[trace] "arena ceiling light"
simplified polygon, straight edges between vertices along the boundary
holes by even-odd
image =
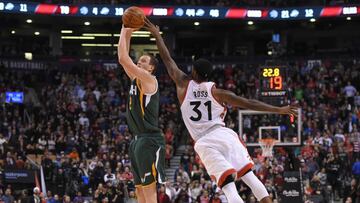
[[[11,34],[15,34],[16,32],[17,31],[13,30],[12,29]]]
[[[351,17],[349,16],[345,19],[349,21],[351,20]]]
[[[33,33],[37,36],[40,35],[40,32],[37,31]]]
[[[316,22],[316,19],[315,18],[311,18],[310,21],[311,22]]]
[[[147,38],[151,36],[148,34],[132,34],[132,37],[142,37]]]
[[[27,19],[26,22],[30,24],[31,23],[33,22],[32,19]]]
[[[92,40],[96,38],[92,36],[62,36],[61,39],[65,39],[76,40]]]
[[[33,56],[31,52],[25,52],[24,54],[24,58],[28,60],[32,60],[33,58]]]
[[[150,33],[148,34],[138,34],[135,32],[133,32],[132,35],[132,37],[150,37]],[[117,37],[121,36],[119,35],[121,34],[115,34],[112,36]]]
[[[150,38],[150,41],[156,41],[156,38]]]
[[[84,25],[89,26],[90,24],[90,22],[86,21],[85,23],[84,21]]]
[[[148,31],[134,31],[136,32],[132,32],[135,34],[152,34]]]
[[[255,23],[252,21],[248,21],[247,24],[249,25],[253,25]]]
[[[195,27],[196,26],[199,26],[200,24],[200,22],[194,22]]]
[[[74,32],[71,30],[61,30],[61,33],[64,34],[72,34]]]
[[[152,34],[148,31],[137,31],[133,32],[133,35],[131,36],[134,36],[134,34],[137,35],[148,35]],[[113,37],[120,37],[120,34],[116,34],[118,33],[114,34],[113,33]],[[162,30],[161,32],[160,30],[160,34],[163,34]]]
[[[81,46],[86,47],[110,47],[113,45],[109,44],[96,44],[88,43],[84,43],[82,44],[81,45]]]
[[[111,37],[112,35],[113,34],[99,33],[83,33],[82,36],[86,36],[99,37]]]

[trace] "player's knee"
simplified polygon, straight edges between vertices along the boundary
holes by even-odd
[[[157,190],[156,185],[155,183],[151,183],[151,184],[143,186],[142,185],[142,189],[144,196],[145,198],[146,196],[146,203],[156,203],[157,201]]]
[[[139,203],[146,203],[145,197],[143,191],[142,186],[137,186],[135,190],[136,195]]]
[[[228,184],[232,182],[234,182],[234,178],[232,174],[229,174],[221,185],[218,186],[221,188],[222,188]]]

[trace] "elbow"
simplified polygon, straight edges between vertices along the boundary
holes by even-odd
[[[118,56],[118,62],[122,65],[124,65],[126,62],[126,57],[122,56],[120,53]]]
[[[119,56],[118,59],[119,64],[123,64],[123,58]]]

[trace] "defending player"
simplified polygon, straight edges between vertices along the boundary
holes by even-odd
[[[129,151],[134,176],[134,180],[136,187],[136,194],[140,203],[157,203],[157,197],[156,182],[160,183],[164,183],[165,179],[164,171],[165,161],[165,142],[164,138],[161,134],[158,126],[159,108],[159,94],[157,78],[153,75],[158,62],[153,56],[147,55],[142,55],[135,66],[129,55],[130,40],[133,29],[122,27],[118,45],[118,58],[120,63],[131,80],[131,84],[129,92],[129,96],[126,115],[129,128],[135,137],[130,144]]]
[[[237,96],[233,92],[216,88],[213,82],[208,82],[208,78],[212,70],[212,66],[209,61],[202,59],[195,61],[192,70],[191,76],[187,75],[179,69],[170,54],[159,32],[159,28],[146,19],[146,24],[145,28],[150,31],[155,38],[162,59],[171,78],[176,84],[177,94],[181,107],[182,116],[185,124],[190,134],[195,141],[195,151],[198,153],[208,172],[216,181],[217,185],[222,189],[226,196],[229,203],[243,203],[236,189],[234,182],[235,178],[242,179],[251,189],[257,199],[262,203],[272,203],[268,193],[264,186],[251,170],[253,166],[253,162],[248,154],[247,150],[233,130],[225,127],[224,119],[226,112],[225,104],[252,110],[272,112],[282,114],[297,114],[296,108],[291,106],[279,107],[271,106],[256,100],[250,100]]]

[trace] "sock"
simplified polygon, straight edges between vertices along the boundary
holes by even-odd
[[[265,197],[269,196],[269,195],[264,185],[255,175],[252,171],[248,173],[241,177],[241,181],[242,179],[246,185],[248,185],[254,194],[258,201],[262,200]]]
[[[228,203],[244,203],[243,201],[239,195],[234,182],[231,182],[222,187],[221,189],[224,193],[228,201]]]

